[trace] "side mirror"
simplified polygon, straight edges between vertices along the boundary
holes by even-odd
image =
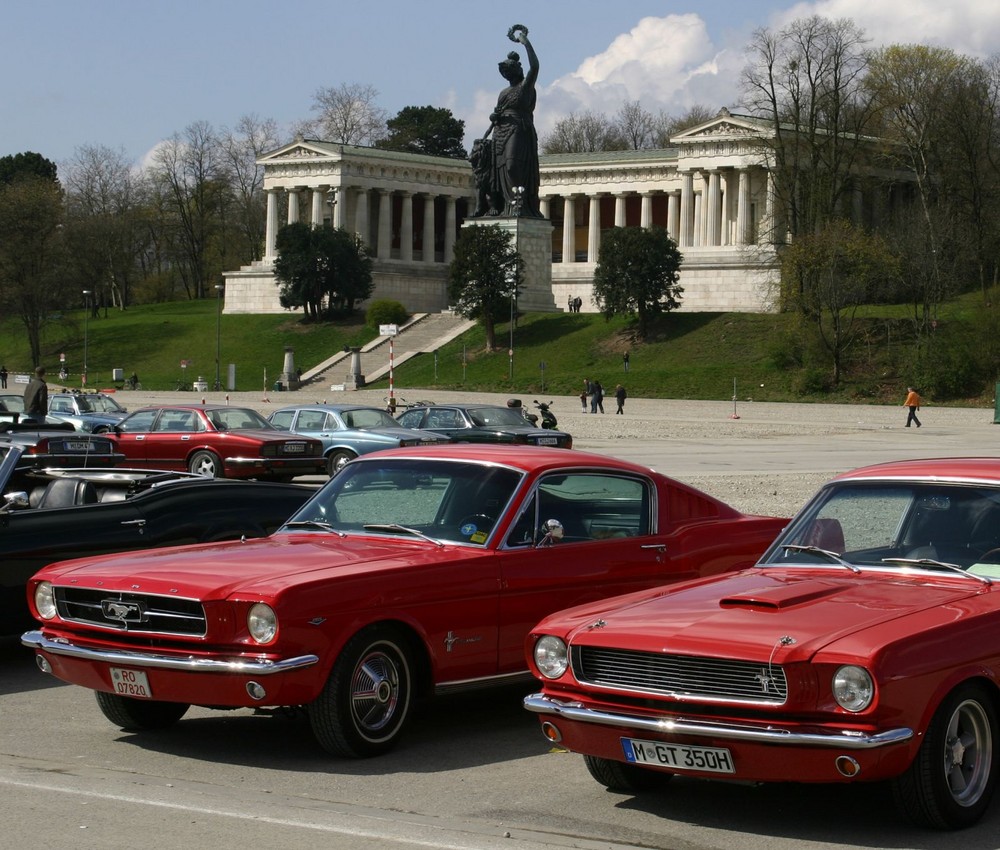
[[[29,497],[27,492],[23,491],[15,491],[3,495],[4,504],[0,508],[0,514],[8,513],[16,509],[20,509],[29,507]]]

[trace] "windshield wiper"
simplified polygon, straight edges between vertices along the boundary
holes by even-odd
[[[331,533],[335,534],[343,538],[347,536],[343,531],[335,528],[329,523],[317,520],[299,520],[286,522],[283,527],[285,528],[302,527],[307,527],[316,528]]]
[[[780,547],[785,550],[791,550],[798,551],[825,556],[834,562],[845,567],[857,575],[862,572],[860,568],[853,564],[843,559],[838,553],[811,545],[791,544],[784,544]]]
[[[973,579],[977,580],[986,585],[991,586],[992,582],[988,577],[969,572],[964,568],[959,565],[928,558],[883,558],[881,563],[897,564],[907,566],[918,566],[939,568],[950,572],[954,572]]]
[[[366,524],[362,526],[364,530],[401,532],[413,535],[444,548],[443,542],[424,533],[418,530],[395,523],[388,523],[386,524]]]

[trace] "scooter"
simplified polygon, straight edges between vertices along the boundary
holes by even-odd
[[[522,404],[521,399],[511,398],[506,403],[508,408],[518,411],[530,425],[537,425],[538,417],[534,414],[529,413],[527,409]]]
[[[555,416],[550,409],[552,402],[545,403],[534,400],[534,406],[539,410],[542,422],[541,427],[545,429],[556,429],[558,424]]]

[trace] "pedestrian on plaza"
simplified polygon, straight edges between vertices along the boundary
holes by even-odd
[[[24,409],[25,413],[45,417],[48,407],[48,391],[45,379],[46,369],[42,366],[37,366],[34,371],[34,375],[30,380],[23,394]]]
[[[627,349],[623,354],[624,373],[629,373],[629,367],[630,355]]]
[[[575,299],[572,294],[568,296],[568,301],[567,303],[569,312],[575,312]]]
[[[581,312],[582,302],[582,297],[576,296],[574,300],[574,312],[579,313]]]
[[[604,391],[600,381],[595,379],[592,384],[591,409],[591,414],[596,414],[597,412],[604,413],[603,404]]]
[[[580,395],[581,406],[583,414],[588,412],[587,405],[588,396],[592,395],[593,389],[589,378],[584,378],[584,387]]]
[[[616,415],[623,415],[623,409],[627,394],[626,390],[620,382],[616,387],[615,394],[617,405]]]
[[[922,403],[922,399],[913,386],[907,387],[908,393],[903,405],[908,408],[908,414],[905,427],[911,427],[911,422],[915,423],[917,428],[921,428],[921,424],[916,414],[919,410]]]
[[[4,364],[3,366],[0,366],[0,388],[7,389],[8,372]]]

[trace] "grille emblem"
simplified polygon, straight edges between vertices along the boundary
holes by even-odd
[[[133,623],[142,623],[144,614],[143,607],[140,603],[109,599],[104,599],[102,603],[102,611],[105,618],[126,624]]]

